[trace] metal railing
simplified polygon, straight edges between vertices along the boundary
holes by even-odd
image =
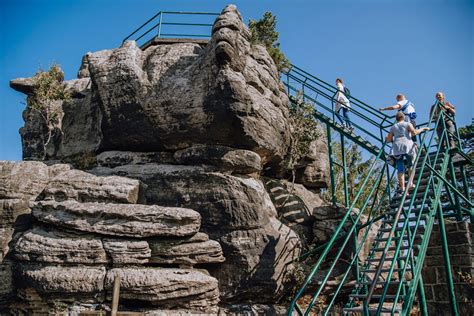
[[[123,39],[122,43],[128,40],[135,40],[140,46],[144,46],[155,38],[187,38],[208,39],[211,35],[211,31],[215,18],[220,13],[202,12],[188,12],[166,11],[160,11],[135,30],[125,38]]]
[[[339,125],[339,129],[344,129],[344,127],[336,122],[337,113],[335,108],[337,103],[336,96],[339,91],[336,87],[324,81],[292,64],[290,68],[282,74],[282,80],[286,87],[289,95],[295,96],[299,95],[303,102],[310,102],[314,104],[317,111],[330,119],[335,125]],[[385,137],[393,123],[394,116],[389,116],[355,97],[351,95],[346,95],[351,104],[351,123],[358,135],[363,137],[366,142],[376,146],[378,149],[382,147]],[[376,151],[372,150],[370,151],[376,155]],[[386,149],[390,149],[389,145]],[[365,146],[360,143],[359,145]]]

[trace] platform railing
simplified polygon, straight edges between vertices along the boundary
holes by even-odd
[[[156,38],[184,38],[207,39],[211,37],[211,30],[215,19],[220,13],[204,12],[189,12],[167,11],[160,11],[123,39],[122,43],[128,40],[134,40],[141,46],[146,45],[147,42]],[[186,19],[179,18],[184,15]]]

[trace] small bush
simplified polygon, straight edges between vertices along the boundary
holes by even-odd
[[[29,107],[37,112],[43,120],[48,130],[47,138],[44,143],[45,148],[51,140],[53,130],[57,129],[61,129],[62,102],[70,99],[70,95],[66,90],[64,82],[64,74],[59,66],[60,65],[52,65],[48,71],[39,70],[33,78],[34,86],[33,93],[27,97],[27,102]]]

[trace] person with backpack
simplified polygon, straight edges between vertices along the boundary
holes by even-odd
[[[386,138],[386,142],[393,142],[391,152],[391,156],[394,158],[397,171],[398,185],[398,193],[400,194],[405,191],[405,163],[407,164],[408,170],[408,190],[414,187],[412,180],[414,179],[411,175],[412,171],[412,165],[416,158],[416,147],[410,136],[415,136],[430,129],[426,127],[419,129],[415,129],[411,123],[406,121],[403,112],[399,111],[396,115],[396,123],[391,128]]]
[[[397,104],[387,107],[378,109],[381,111],[390,110],[396,110],[400,111],[404,114],[405,118],[405,121],[411,123],[414,128],[416,128],[416,120],[417,116],[415,108],[413,103],[406,99],[405,95],[401,94],[396,95]],[[415,143],[416,141],[416,136],[412,134],[412,139]]]
[[[336,102],[336,116],[344,127],[346,127],[351,130],[353,130],[352,124],[348,115],[351,106],[349,101],[350,93],[349,89],[345,86],[341,78],[337,78],[336,81],[337,92],[335,96]],[[343,117],[341,117],[340,112],[341,108],[343,112]]]

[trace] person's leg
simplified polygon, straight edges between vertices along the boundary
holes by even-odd
[[[405,169],[403,156],[402,155],[399,159],[395,158],[396,160],[396,164],[398,183],[398,187],[400,192],[403,192],[405,189]]]
[[[346,125],[349,127],[352,127],[352,125],[348,114],[349,110],[350,109],[344,108],[343,109],[343,114],[346,121]]]
[[[341,123],[342,126],[345,126],[345,124],[344,120],[339,113],[343,108],[342,107],[338,109],[335,114],[338,119]]]
[[[446,124],[447,126],[448,131],[449,131],[448,136],[450,148],[451,149],[457,148],[456,147],[454,135],[455,133],[455,128],[453,123],[451,122],[450,122]]]
[[[443,126],[440,124],[442,124],[441,121],[439,125],[436,129],[436,131],[438,139],[438,145],[441,141],[442,143],[441,148],[443,148],[445,146],[446,142],[443,138],[443,140],[441,140],[443,132]]]
[[[415,157],[414,156],[406,155],[405,156],[406,160],[407,158],[408,177],[408,182],[407,186],[409,190],[410,189],[414,187],[413,180],[412,176],[413,168],[412,168]],[[414,174],[413,177],[415,176]]]

